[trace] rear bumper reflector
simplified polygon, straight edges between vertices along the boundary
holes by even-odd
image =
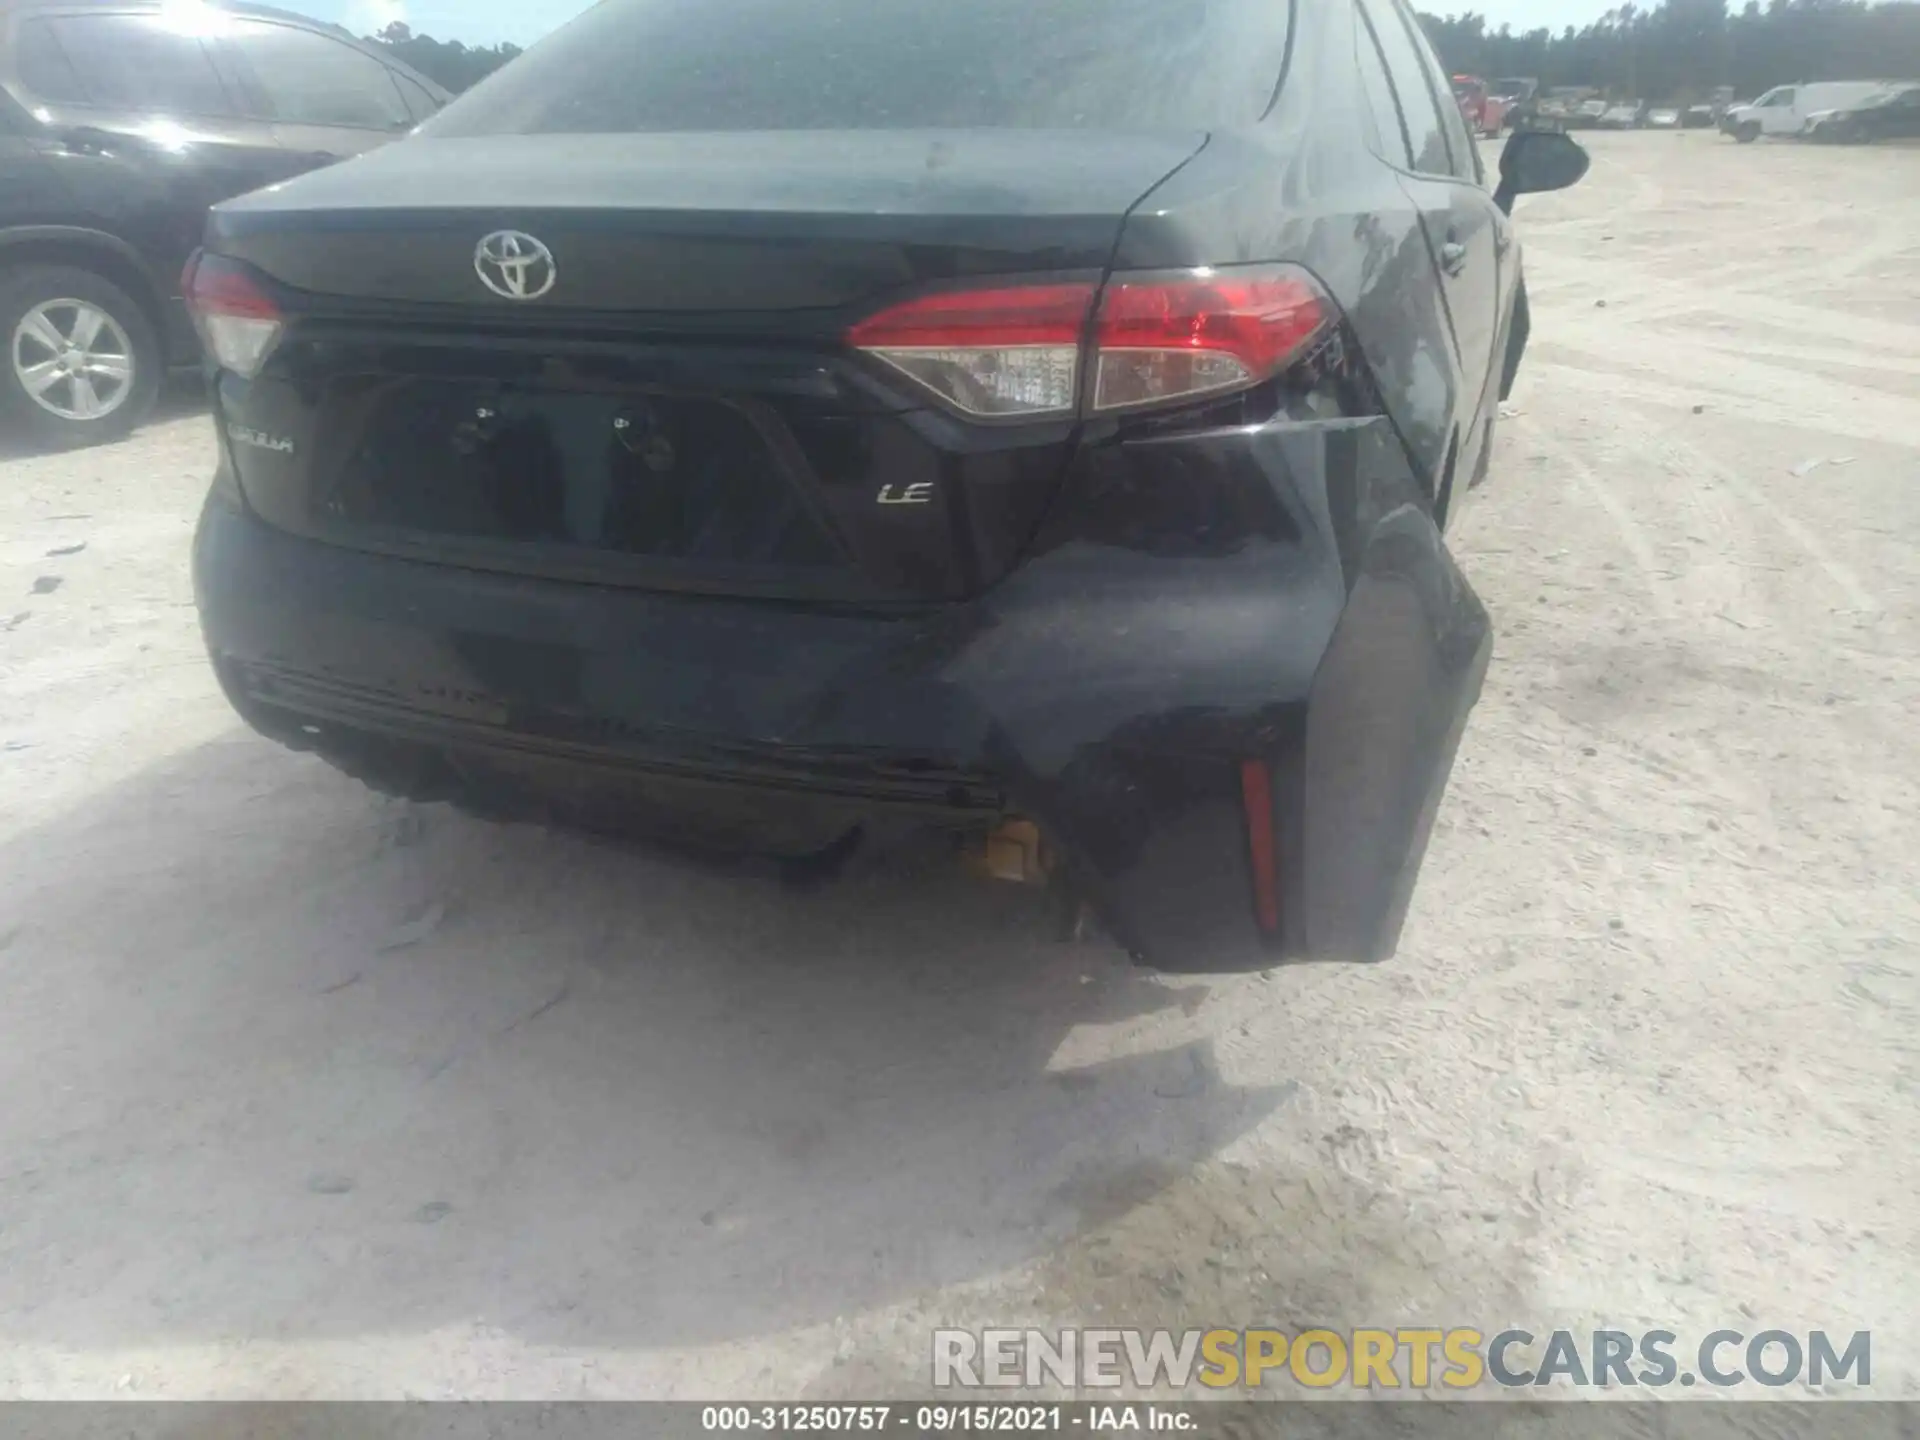
[[[1241,766],[1242,788],[1246,816],[1251,876],[1256,919],[1262,932],[1269,936],[1277,935],[1280,925],[1279,885],[1271,769],[1266,762],[1248,760]]]

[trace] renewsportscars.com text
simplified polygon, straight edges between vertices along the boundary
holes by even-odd
[[[1871,1331],[1716,1330],[1693,1342],[1670,1331],[1596,1330],[1583,1340],[1570,1330],[1398,1328],[1289,1332],[1274,1329],[1154,1331],[1112,1329],[935,1331],[933,1381],[941,1389],[1035,1388],[1052,1385],[1082,1388],[1184,1389],[1194,1383],[1214,1389],[1257,1389],[1286,1383],[1321,1390],[1341,1386],[1369,1390],[1469,1390],[1489,1385],[1504,1388],[1715,1388],[1850,1385],[1861,1390],[1871,1386]]]

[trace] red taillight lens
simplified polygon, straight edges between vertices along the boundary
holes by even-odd
[[[247,266],[221,256],[199,253],[190,261],[182,280],[183,295],[199,330],[220,366],[249,379],[257,373],[283,331],[282,313]]]
[[[1264,267],[1242,271],[1213,271],[1166,279],[1116,277],[1103,295],[1095,335],[1097,358],[1093,404],[1096,410],[1116,410],[1243,388],[1269,378],[1292,359],[1328,323],[1330,308],[1316,284],[1303,272],[1289,267]]]
[[[890,364],[967,414],[986,417],[1030,417],[1070,413],[1077,403],[1080,348],[1096,288],[1091,282],[944,293],[918,297],[858,322],[847,335],[850,344]]]
[[[1306,272],[1285,265],[1230,270],[1116,276],[1105,289],[1092,334],[1093,409],[1106,411],[1148,406],[1248,387],[1273,376],[1328,324],[1332,306]],[[848,332],[849,343],[900,370],[968,416],[1014,418],[1074,413],[1079,403],[1081,351],[1097,286],[1076,283],[995,288],[921,296],[864,319]]]

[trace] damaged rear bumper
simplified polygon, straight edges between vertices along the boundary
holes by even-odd
[[[776,847],[805,845],[877,816],[982,829],[1014,811],[1039,821],[1116,937],[1148,964],[1197,972],[1257,969],[1295,958],[1378,960],[1395,948],[1453,756],[1491,653],[1487,615],[1453,564],[1388,425],[1374,420],[1295,423],[1123,440],[1084,449],[1028,562],[971,602],[878,615],[532,580],[363,553],[293,538],[214,498],[195,537],[195,582],[207,643],[230,697],[255,728],[404,794],[451,799],[497,815],[595,820],[610,808],[700,835],[732,826]]]

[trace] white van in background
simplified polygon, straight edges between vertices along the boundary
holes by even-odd
[[[1793,84],[1775,87],[1748,104],[1732,106],[1724,113],[1719,127],[1742,143],[1750,143],[1764,135],[1799,135],[1807,129],[1813,114],[1850,107],[1887,87],[1886,81],[1840,81]]]

